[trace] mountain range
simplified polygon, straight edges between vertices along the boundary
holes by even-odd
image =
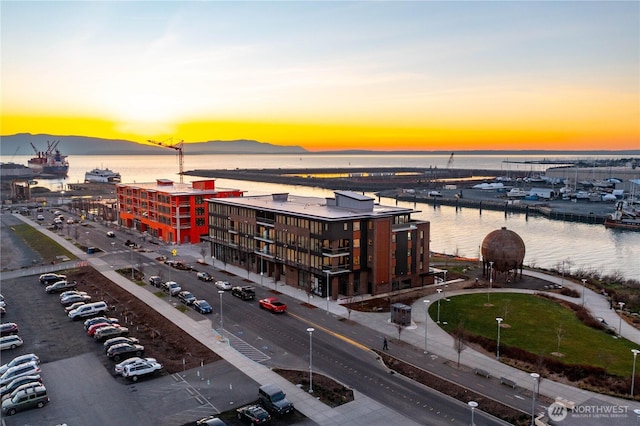
[[[35,151],[31,144],[39,151],[45,151],[47,147],[47,141],[60,141],[59,148],[64,155],[152,155],[175,154],[175,150],[166,148],[171,145],[178,144],[179,140],[169,141],[162,141],[162,146],[140,143],[133,141],[118,139],[109,139],[85,136],[19,133],[17,134],[0,136],[0,154],[4,161],[16,155],[34,155]],[[216,140],[184,143],[183,152],[191,154],[318,154],[369,155],[375,154],[386,155],[391,153],[408,155],[413,154],[448,154],[452,151],[432,150],[426,148],[422,150],[372,150],[352,149],[312,152],[300,146],[285,146],[245,139],[224,141]],[[640,156],[640,150],[593,150],[589,151],[565,150],[456,150],[456,152],[473,155],[494,154],[506,154],[537,155],[569,153],[579,155],[611,155]]]

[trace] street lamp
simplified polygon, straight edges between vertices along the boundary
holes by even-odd
[[[530,426],[534,426],[535,410],[536,389],[536,386],[538,382],[538,380],[540,376],[538,373],[531,373],[531,377],[532,377],[534,381],[533,384],[532,407],[531,416],[531,421]]]
[[[133,261],[133,246],[130,246],[131,260],[131,279],[133,282],[134,278],[134,274]]]
[[[475,426],[474,419],[474,409],[478,407],[478,403],[474,401],[469,401],[468,404],[471,409],[471,426]]]
[[[618,302],[618,304],[620,308],[620,318],[618,334],[619,338],[621,335],[622,317],[623,313],[622,314],[622,309],[625,303],[623,302]]]
[[[430,301],[428,300],[424,300],[425,306],[425,331],[424,348],[424,352],[426,355],[427,351],[427,334],[428,314],[428,309]]]
[[[326,297],[327,307],[326,312],[328,316],[329,313],[329,293],[330,289],[329,272],[330,272],[328,268],[326,272],[327,273],[326,286]]]
[[[633,361],[632,378],[630,395],[631,395],[632,399],[634,395],[635,373],[636,361],[637,356],[640,352],[640,350],[636,349],[630,349],[633,354]]]
[[[438,300],[437,311],[437,322],[439,325],[440,321],[440,302],[441,298],[439,296]],[[438,288],[437,291],[437,292],[439,295],[442,291],[442,289]]]
[[[224,293],[224,291],[223,290],[219,290],[218,292],[220,299],[220,315],[221,331],[221,335],[224,342],[224,332],[223,315],[223,311],[222,296]]]
[[[313,394],[312,379],[312,333],[314,332],[314,328],[309,327],[311,328],[307,328],[307,332],[309,333],[309,388],[308,392]]]
[[[489,284],[490,284],[489,288],[491,289],[493,280],[493,261],[491,261],[489,262],[490,266],[490,277]]]
[[[501,323],[503,320],[503,318],[499,317],[496,318],[497,324],[497,344],[496,355],[496,359],[499,360],[500,339],[500,328]]]
[[[581,280],[583,284],[582,301],[582,305],[584,308],[585,300],[585,295],[586,279],[582,278],[584,279]]]

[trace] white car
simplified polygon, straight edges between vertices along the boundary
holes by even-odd
[[[0,350],[11,349],[13,349],[23,344],[23,340],[17,335],[10,335],[8,336],[4,336],[0,337]]]
[[[131,380],[135,382],[142,376],[149,375],[153,374],[159,371],[163,368],[161,364],[156,361],[149,361],[149,359],[145,359],[144,362],[130,364],[125,366],[122,372],[122,376]]]
[[[157,362],[156,358],[149,358],[133,357],[125,360],[115,365],[114,369],[116,374],[121,376],[126,366],[131,365],[137,365],[152,362]]]
[[[27,363],[15,366],[10,368],[4,373],[0,377],[0,386],[4,386],[19,377],[39,374],[41,370],[38,364],[32,361]]]
[[[216,281],[215,284],[216,287],[222,290],[223,290],[227,291],[232,289],[232,287],[230,283],[226,281]]]
[[[25,364],[32,361],[36,362],[38,364],[41,362],[38,356],[32,353],[26,354],[15,357],[14,359],[4,365],[0,366],[0,375],[4,374],[9,368],[19,365]]]
[[[176,295],[182,290],[178,283],[174,281],[167,281],[162,285],[163,291],[167,292],[168,293],[172,296]]]

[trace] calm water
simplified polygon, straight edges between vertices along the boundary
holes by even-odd
[[[504,226],[518,233],[526,243],[525,265],[561,269],[564,260],[566,270],[594,270],[606,274],[620,273],[626,278],[640,280],[640,233],[607,229],[603,226],[557,221],[515,214],[504,217],[504,213],[484,210],[481,216],[476,209],[456,210],[452,207],[443,206],[436,208],[423,204],[416,204],[415,209],[421,211],[412,217],[431,221],[431,246],[433,251],[477,258],[482,240],[490,232]],[[366,155],[352,156],[330,155],[221,155],[189,156],[185,153],[185,170],[202,169],[269,168],[378,167],[431,167],[446,168],[450,155]],[[124,182],[149,182],[159,178],[179,179],[177,174],[178,164],[176,155],[160,156],[74,156],[69,158],[70,166],[69,176],[66,180],[39,181],[39,185],[60,191],[67,183],[84,182],[84,172],[95,167],[110,168],[121,173]],[[482,156],[456,155],[452,166],[458,168],[482,168],[504,170],[506,174],[523,174],[545,170],[547,166],[503,163],[504,160],[542,160],[536,156],[513,156],[509,157],[490,155]],[[333,192],[324,189],[218,179],[215,184],[220,188],[237,188],[246,191],[246,195],[254,195],[284,192],[320,197],[331,196]],[[577,158],[576,156],[566,155],[545,158],[564,160]],[[16,156],[14,162],[26,164],[28,156]],[[382,199],[381,204],[394,204],[396,200]],[[200,178],[185,176],[185,183]],[[414,208],[412,203],[398,203],[405,207]]]

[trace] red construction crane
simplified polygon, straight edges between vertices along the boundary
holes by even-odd
[[[183,150],[183,146],[184,142],[182,139],[178,144],[173,144],[173,137],[164,141],[147,140],[147,142],[160,146],[170,148],[176,150],[177,152],[179,164],[179,177],[180,183],[183,183],[183,171],[184,165]],[[165,143],[170,140],[169,144]]]

